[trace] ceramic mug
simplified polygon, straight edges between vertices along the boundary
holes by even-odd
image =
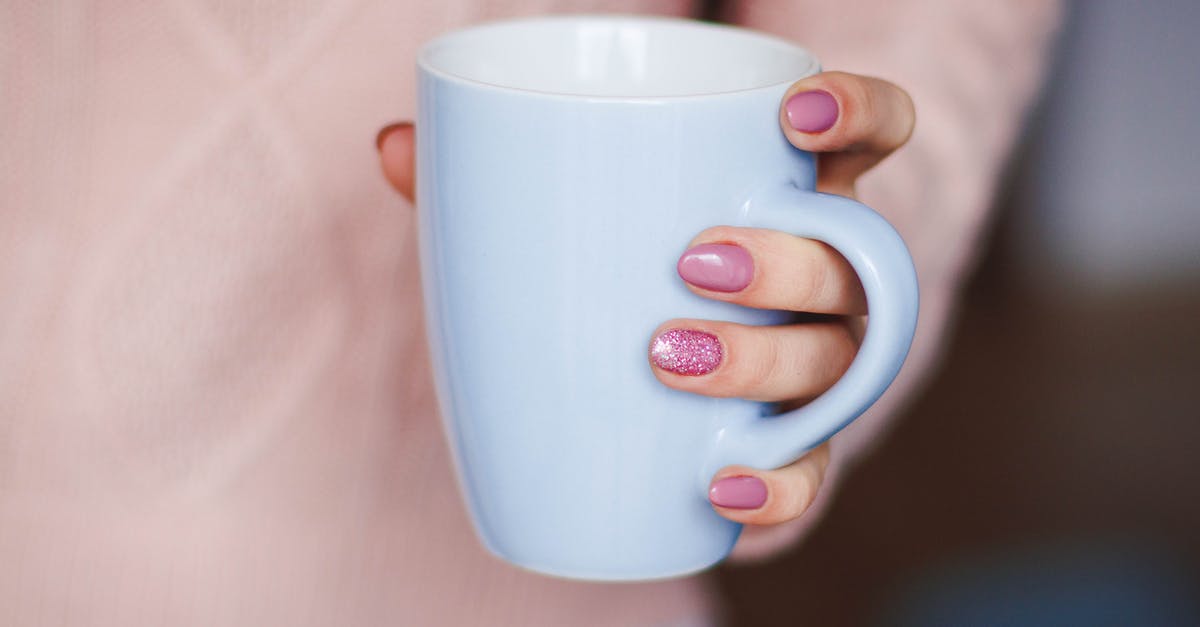
[[[421,49],[418,61],[417,190],[423,287],[430,344],[441,413],[466,503],[482,541],[495,554],[519,566],[552,575],[597,580],[652,579],[686,574],[709,567],[730,553],[741,526],[715,514],[706,497],[715,471],[732,463],[767,469],[788,464],[831,436],[867,409],[893,381],[909,349],[917,317],[917,286],[913,264],[900,237],[881,216],[851,199],[815,193],[815,158],[789,145],[779,126],[780,100],[791,82],[819,71],[814,56],[790,43],[746,30],[678,19],[571,15],[486,24],[442,36]],[[770,325],[788,321],[790,313],[756,310],[700,298],[674,272],[678,257],[697,232],[714,225],[772,228],[827,242],[848,259],[864,284],[870,315],[861,348],[846,374],[826,393],[800,409],[777,416],[767,403],[705,397],[669,389],[654,379],[646,354],[656,325],[677,316]]]

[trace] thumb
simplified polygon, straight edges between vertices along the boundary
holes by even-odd
[[[385,177],[393,187],[412,203],[414,199],[414,128],[412,123],[407,121],[390,124],[377,133],[376,142],[380,157],[382,171]]]

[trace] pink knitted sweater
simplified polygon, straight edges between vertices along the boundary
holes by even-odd
[[[109,2],[9,0],[0,9],[0,612],[7,625],[661,625],[701,623],[711,604],[698,578],[651,584],[598,585],[555,580],[518,571],[484,554],[469,528],[448,466],[427,372],[413,237],[414,212],[381,179],[372,139],[380,125],[414,115],[414,50],[441,31],[488,18],[553,11],[693,12],[685,0],[113,0]],[[835,469],[844,469],[929,368],[982,226],[997,171],[1033,92],[1057,9],[1043,0],[741,1],[727,19],[794,38],[818,53],[828,68],[881,75],[911,90],[921,118],[912,144],[862,181],[862,198],[893,219],[916,255],[923,291],[922,321],[913,358],[884,402],[834,440]],[[804,523],[748,532],[739,554],[763,554],[800,533]]]

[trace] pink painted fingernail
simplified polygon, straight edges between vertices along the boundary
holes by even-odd
[[[730,244],[703,244],[691,248],[684,252],[677,263],[677,270],[681,278],[690,283],[699,287],[720,292],[737,292],[748,286],[753,276],[753,261],[749,253],[742,247]]]
[[[833,127],[837,120],[839,113],[837,100],[828,92],[821,89],[797,93],[786,101],[785,110],[789,124],[796,130],[809,133],[817,133],[825,131]]]
[[[693,376],[703,375],[715,370],[722,360],[723,352],[719,339],[714,334],[688,329],[670,329],[658,335],[651,343],[650,356],[654,364],[660,368],[677,374]]]
[[[768,495],[765,483],[759,478],[752,476],[733,476],[716,481],[711,484],[709,492],[709,500],[715,505],[726,508],[748,510],[757,509],[765,504]]]

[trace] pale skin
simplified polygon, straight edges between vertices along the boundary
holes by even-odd
[[[861,317],[867,313],[866,298],[855,272],[837,252],[820,242],[770,230],[715,226],[696,235],[686,248],[706,243],[735,244],[748,252],[753,260],[753,276],[747,287],[735,292],[712,291],[685,282],[689,289],[700,296],[750,307],[822,314],[818,320],[776,327],[758,327],[711,320],[677,319],[665,321],[654,333],[682,327],[707,332],[719,337],[725,356],[716,370],[700,376],[681,375],[649,365],[658,380],[671,388],[715,397],[735,397],[797,405],[828,390],[851,363],[861,339]],[[781,103],[779,124],[790,142],[798,148],[819,154],[817,190],[854,198],[858,178],[909,140],[915,119],[911,98],[899,87],[879,79],[838,72],[825,72],[794,83],[785,94],[783,103],[796,93],[823,89],[837,100],[838,118],[828,130],[807,133],[793,129]],[[721,515],[733,521],[758,526],[778,525],[801,517],[812,504],[823,482],[830,455],[827,442],[788,466],[770,471],[732,465],[719,471],[713,481],[735,476],[756,477],[765,484],[767,497],[761,506],[749,509],[712,506]],[[383,173],[392,186],[411,201],[414,194],[413,125],[401,122],[381,130],[378,142]]]

